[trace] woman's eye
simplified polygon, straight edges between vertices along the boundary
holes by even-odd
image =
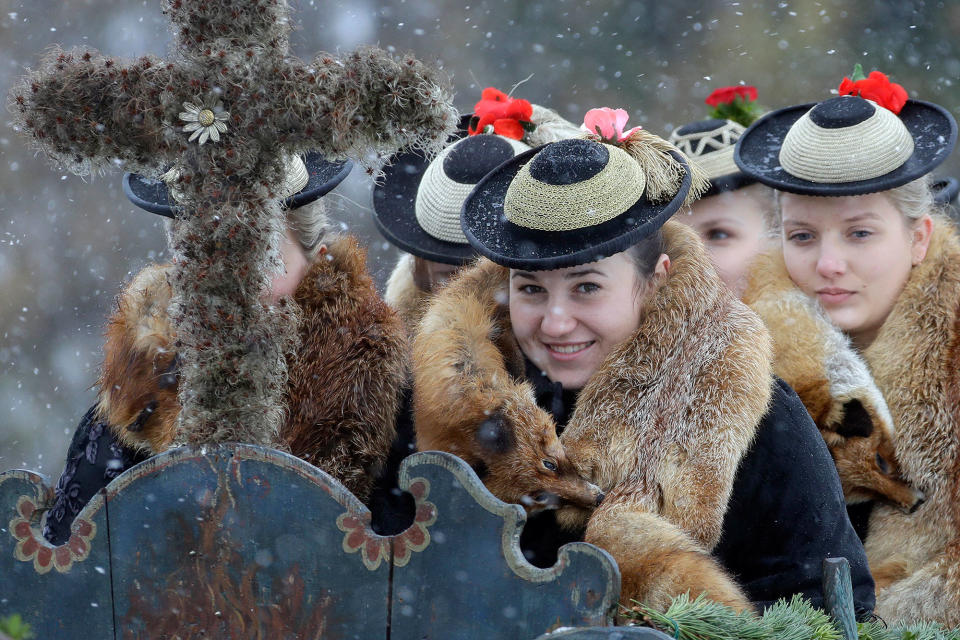
[[[706,236],[707,241],[720,241],[730,239],[732,236],[732,234],[725,230],[721,229],[712,229],[707,231]]]
[[[592,283],[582,283],[577,285],[577,292],[582,293],[591,293],[595,291],[599,290],[600,287],[596,284]]]
[[[535,285],[531,285],[523,285],[519,287],[519,291],[525,294],[531,295],[539,293],[543,291],[542,287]]]
[[[872,231],[863,229],[859,230],[856,230],[851,233],[852,236],[859,239],[863,239],[873,235]]]
[[[790,233],[787,237],[788,241],[799,243],[810,241],[814,237],[811,233],[802,231],[799,231]]]
[[[542,462],[543,466],[548,470],[552,472],[557,472],[557,465],[553,461],[545,458]]]

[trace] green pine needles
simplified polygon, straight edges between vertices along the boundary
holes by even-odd
[[[710,600],[701,595],[692,600],[687,593],[675,597],[666,612],[660,612],[635,601],[632,608],[624,610],[622,615],[633,624],[652,627],[678,640],[843,640],[840,629],[826,612],[813,606],[797,594],[789,602],[783,599],[768,607],[761,616],[748,612],[737,613],[728,607]],[[889,628],[879,620],[857,624],[859,640],[960,640],[960,629],[949,630],[936,623],[917,623]]]
[[[22,620],[20,614],[14,614],[4,617],[0,617],[0,638],[8,638],[11,640],[29,640],[35,638],[30,625]]]

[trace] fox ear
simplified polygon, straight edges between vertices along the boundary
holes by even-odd
[[[873,422],[869,414],[863,406],[860,400],[855,399],[847,401],[843,406],[844,415],[840,423],[835,430],[837,434],[846,438],[853,437],[869,437],[873,430]]]
[[[479,448],[489,454],[505,454],[515,448],[515,436],[511,426],[499,410],[490,414],[488,418],[481,423],[476,432],[475,439]]]

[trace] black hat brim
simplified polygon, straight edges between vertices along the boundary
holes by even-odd
[[[960,194],[960,182],[957,178],[951,177],[936,179],[931,187],[933,193],[934,201],[940,205],[949,205],[956,201],[958,194]]]
[[[308,152],[303,159],[308,173],[308,181],[304,188],[285,199],[283,203],[286,208],[293,209],[303,206],[322,197],[342,182],[351,171],[353,164],[350,160],[330,162],[321,154],[316,152]],[[128,199],[141,209],[170,218],[174,218],[174,210],[167,186],[163,181],[149,179],[135,173],[126,173],[123,178],[123,190]]]
[[[722,193],[735,191],[758,182],[757,179],[741,172],[737,172],[710,179],[710,187],[701,197],[701,199]]]
[[[383,171],[384,176],[373,188],[373,219],[378,230],[389,242],[406,252],[431,261],[462,266],[476,257],[476,250],[468,244],[453,243],[438,239],[425,232],[416,219],[415,207],[417,192],[422,178],[430,161],[419,151],[408,151],[395,154]],[[448,145],[466,136],[468,123],[473,114],[466,114],[461,117],[457,132],[448,139]]]
[[[462,210],[461,223],[464,233],[477,252],[498,264],[511,268],[535,271],[557,269],[591,263],[622,252],[655,232],[682,206],[691,186],[691,177],[688,165],[682,154],[673,151],[671,155],[685,167],[682,184],[673,199],[666,203],[654,203],[644,195],[631,207],[611,220],[588,228],[569,231],[541,231],[517,225],[506,219],[503,206],[507,190],[516,173],[540,151],[541,147],[523,153],[502,164],[482,179],[466,199]]]
[[[780,164],[779,153],[784,139],[791,126],[817,103],[811,103],[783,108],[763,116],[742,134],[735,147],[734,159],[740,170],[760,182],[779,190],[804,195],[829,196],[861,195],[895,188],[928,174],[948,157],[957,140],[957,123],[949,112],[938,105],[918,100],[908,100],[899,115],[914,141],[914,151],[904,164],[889,173],[867,180],[839,183],[821,183],[809,181],[789,174]]]

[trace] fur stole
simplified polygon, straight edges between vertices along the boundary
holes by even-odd
[[[724,288],[694,232],[670,221],[663,227],[667,253],[673,262],[668,276],[648,298],[641,324],[632,338],[613,351],[580,393],[574,413],[562,437],[562,461],[607,493],[595,512],[570,499],[558,514],[568,527],[586,524],[586,538],[614,554],[623,572],[623,596],[666,606],[671,596],[691,589],[742,609],[748,606],[744,597],[708,553],[718,542],[737,467],[750,445],[771,397],[771,353],[769,338],[759,318]],[[536,406],[510,326],[507,305],[507,270],[483,260],[437,295],[424,317],[414,344],[415,414],[419,445],[440,448],[484,463],[487,484],[501,497],[518,487],[535,486],[542,477],[543,442],[555,428],[550,417]]]
[[[293,454],[311,462],[344,483],[359,499],[365,499],[387,456],[395,431],[394,423],[406,370],[407,343],[400,319],[380,300],[365,267],[365,252],[352,237],[341,237],[330,243],[328,252],[318,255],[292,297],[298,308],[300,345],[296,353],[288,355],[288,416],[280,435]],[[176,442],[178,364],[175,351],[175,338],[167,313],[171,293],[167,278],[168,265],[155,265],[141,271],[118,298],[117,307],[107,325],[103,365],[99,381],[98,412],[125,445],[149,453],[161,452]]]
[[[874,342],[864,351],[864,356],[891,410],[897,429],[896,453],[905,479],[925,492],[927,500],[910,515],[882,505],[874,510],[865,547],[878,587],[877,612],[889,622],[921,618],[940,621],[950,628],[960,626],[960,239],[949,220],[937,219],[925,260],[916,266]]]
[[[837,467],[848,505],[880,498],[907,512],[924,496],[901,479],[894,449],[895,434],[893,417],[865,362],[842,332],[833,325],[818,303],[799,290],[790,279],[780,250],[759,257],[753,262],[743,299],[764,320],[774,340],[774,372],[795,390],[823,436]]]
[[[417,286],[413,276],[415,258],[410,254],[403,254],[396,264],[387,281],[384,296],[384,300],[399,316],[407,330],[408,335],[412,336],[429,303],[430,294]]]

